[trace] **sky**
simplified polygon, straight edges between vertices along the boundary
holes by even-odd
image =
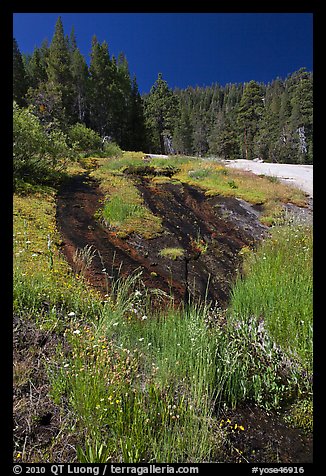
[[[252,80],[267,83],[278,77],[284,79],[290,74],[304,66],[309,71],[313,71],[313,13],[308,13],[13,13],[13,34],[17,41],[21,53],[31,53],[46,37],[51,43],[57,18],[61,16],[65,34],[70,34],[73,25],[78,47],[89,65],[92,38],[94,33],[101,44],[105,40],[108,44],[110,55],[118,56],[121,51],[127,58],[130,74],[135,76],[141,94],[149,92],[160,72],[171,88],[185,88],[189,86],[208,86],[217,83],[223,86],[228,83],[244,83]]]

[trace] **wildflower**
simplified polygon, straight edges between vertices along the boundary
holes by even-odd
[[[66,365],[65,363],[63,367],[65,368],[69,367],[69,363],[66,363]]]
[[[120,323],[116,322],[111,325],[116,326]]]
[[[138,297],[142,295],[142,293],[138,290],[136,290],[134,294],[135,294],[135,297]]]
[[[76,315],[75,312],[70,312],[68,315],[68,317],[74,317]]]
[[[144,340],[144,338],[140,338],[138,339],[140,342]]]
[[[78,330],[73,331],[73,334],[80,334],[81,331],[77,329]]]
[[[147,318],[146,314],[145,316],[144,314],[141,319],[144,320],[148,319]]]
[[[241,425],[239,425],[238,428],[243,431],[244,431],[244,427]]]

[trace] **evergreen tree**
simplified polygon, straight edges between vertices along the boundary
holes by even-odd
[[[204,156],[207,152],[209,148],[208,138],[209,136],[209,131],[207,119],[204,111],[200,110],[193,115],[193,147],[196,154],[200,156]]]
[[[234,120],[231,115],[226,118],[221,111],[212,131],[210,138],[209,149],[210,153],[219,157],[225,160],[230,159],[236,159],[239,155],[239,142],[236,129],[234,127]]]
[[[22,106],[26,104],[25,97],[27,90],[27,78],[22,56],[19,49],[17,42],[14,37],[13,42],[13,98],[17,103],[18,105]]]
[[[62,92],[55,86],[53,82],[42,82],[35,88],[29,88],[27,95],[27,100],[33,112],[39,119],[45,130],[50,131],[54,129],[59,129],[66,130],[66,117],[65,110],[63,105]]]
[[[180,116],[176,124],[173,135],[173,146],[178,154],[182,153],[190,156],[193,152],[193,128],[190,116],[189,110],[186,108],[182,108]]]
[[[175,118],[177,113],[177,101],[176,97],[168,86],[167,82],[163,78],[161,73],[159,73],[158,78],[152,87],[149,94],[146,99],[145,105],[146,111],[146,117],[148,125],[152,132],[152,136],[157,137],[159,144],[159,152],[163,154],[170,151],[167,150],[167,145],[166,140],[170,141],[174,127]]]
[[[71,57],[67,40],[64,35],[63,25],[60,17],[59,16],[55,26],[54,35],[50,45],[47,63],[47,70],[48,80],[53,86],[62,96],[62,101],[66,116],[66,121],[72,123],[73,121],[74,90],[73,83],[73,78],[71,68]]]
[[[88,67],[85,59],[78,48],[74,30],[72,28],[69,44],[71,68],[72,79],[73,83],[73,109],[72,111],[74,122],[84,123],[86,121],[87,109],[87,97],[88,75]]]
[[[138,88],[136,77],[134,76],[132,81],[131,98],[130,102],[129,127],[129,140],[126,148],[131,150],[140,151],[145,147],[146,143],[146,134],[144,113],[143,104]]]
[[[89,101],[90,127],[92,128],[102,136],[112,136],[111,111],[112,83],[113,76],[112,65],[109,55],[108,46],[106,42],[103,42],[101,46],[94,34],[92,42],[91,60],[89,70],[89,91],[88,95]]]
[[[120,53],[116,62],[114,57],[113,59],[113,74],[111,86],[111,104],[112,118],[111,122],[112,126],[112,133],[116,141],[121,147],[126,148],[130,140],[131,102],[131,93],[132,89],[128,63],[124,54]]]
[[[243,93],[237,112],[237,119],[240,132],[242,136],[241,143],[241,149],[246,159],[254,159],[254,139],[258,129],[258,124],[263,112],[263,94],[261,86],[254,81],[251,81],[245,84]]]
[[[44,40],[40,48],[36,47],[31,55],[25,58],[25,64],[29,87],[33,88],[37,88],[40,83],[44,83],[48,80],[47,69],[47,62],[49,50],[48,44],[47,40]]]
[[[305,68],[302,68],[291,75],[288,81],[289,92],[291,97],[290,101],[292,108],[292,113],[290,119],[290,123],[294,141],[297,146],[297,160],[299,163],[303,163],[307,161],[312,162],[312,145],[313,123],[313,90],[312,75],[307,72]]]

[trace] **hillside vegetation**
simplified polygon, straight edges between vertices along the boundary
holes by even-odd
[[[275,460],[276,455],[264,449],[256,453],[249,444],[252,426],[243,419],[232,420],[232,412],[246,403],[269,410],[280,410],[290,424],[309,432],[312,428],[312,229],[304,223],[288,222],[279,210],[269,236],[255,251],[243,249],[244,266],[232,292],[229,307],[225,311],[210,302],[193,302],[188,308],[172,306],[153,308],[151,294],[143,285],[141,273],[136,272],[127,279],[117,278],[105,297],[90,289],[82,273],[73,274],[60,252],[62,244],[56,227],[55,210],[56,188],[19,182],[19,189],[14,198],[14,281],[15,353],[14,367],[16,436],[15,443],[15,459],[31,462],[60,461],[95,462],[182,462]],[[268,203],[270,192],[280,206],[283,199],[303,204],[303,194],[262,177],[252,183],[247,173],[226,171],[218,164],[184,157],[154,164],[154,168],[173,167],[179,170],[172,177],[152,176],[153,181],[191,181],[211,193],[239,194],[255,203]],[[148,211],[133,188],[133,182],[122,172],[126,166],[140,167],[138,154],[126,153],[119,159],[90,159],[77,162],[67,170],[68,175],[88,172],[98,179],[109,200],[114,197],[115,217],[103,207],[103,217],[123,233],[148,232],[143,219]],[[127,191],[132,208],[125,214],[126,201],[118,195]],[[40,431],[47,417],[53,433],[46,435]],[[152,233],[160,233],[160,221]]]

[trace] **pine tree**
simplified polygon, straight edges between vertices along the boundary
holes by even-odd
[[[107,42],[103,42],[101,46],[94,34],[92,41],[91,60],[89,70],[89,94],[88,94],[90,121],[90,127],[92,128],[102,136],[112,136],[112,126],[111,121],[112,117],[111,110],[112,106],[111,102],[112,92],[113,67],[110,59]]]
[[[302,68],[291,75],[288,81],[289,92],[291,97],[290,102],[291,102],[292,110],[290,121],[294,141],[297,145],[297,160],[299,163],[310,162],[312,161],[312,146],[313,124],[313,90],[312,75],[307,72],[305,68]]]
[[[261,86],[254,81],[245,84],[243,93],[237,112],[237,119],[240,131],[242,135],[241,148],[246,159],[254,159],[254,152],[253,148],[254,144],[254,137],[258,130],[258,124],[263,112],[263,95]]]
[[[136,77],[134,76],[132,81],[131,98],[130,102],[129,123],[129,139],[127,143],[127,149],[131,150],[140,151],[148,148],[146,147],[147,143],[145,124],[144,112],[143,103],[138,88]]]
[[[193,153],[193,128],[189,112],[187,108],[182,108],[180,116],[176,124],[173,135],[173,145],[176,151],[183,154],[190,155]]]
[[[159,142],[159,152],[163,154],[170,151],[166,150],[167,146],[166,142],[171,140],[176,115],[178,110],[176,97],[168,86],[167,82],[163,78],[161,73],[159,73],[158,78],[152,87],[149,94],[146,98],[145,106],[146,110],[146,115],[148,126],[152,132],[152,137],[157,137]]]
[[[225,116],[221,111],[218,116],[214,127],[211,132],[209,146],[209,152],[225,160],[230,159],[236,159],[239,155],[239,143],[237,134],[236,130],[234,126],[235,121],[234,120],[233,115]]]
[[[73,78],[71,68],[71,58],[68,45],[64,33],[61,17],[58,17],[55,27],[54,35],[50,45],[47,63],[47,70],[48,80],[53,86],[62,96],[62,101],[66,116],[66,121],[72,123],[73,121],[74,90],[73,83]]]
[[[26,104],[25,95],[27,91],[27,77],[22,57],[16,40],[14,37],[13,42],[13,98],[17,103],[18,105],[22,106]]]
[[[132,89],[128,63],[124,54],[120,53],[116,62],[115,57],[112,57],[113,64],[111,89],[111,107],[112,117],[111,121],[112,127],[112,133],[116,141],[121,147],[126,148],[130,139],[130,129],[131,97],[131,93]]]
[[[87,97],[88,75],[88,67],[85,59],[78,48],[74,30],[72,27],[69,43],[71,70],[73,85],[73,109],[72,111],[74,122],[85,123],[87,111]]]
[[[47,40],[44,40],[40,48],[36,47],[31,55],[25,58],[26,70],[27,75],[28,79],[28,83],[29,87],[33,88],[37,88],[40,83],[44,83],[48,80],[47,69],[47,63],[49,48]]]

